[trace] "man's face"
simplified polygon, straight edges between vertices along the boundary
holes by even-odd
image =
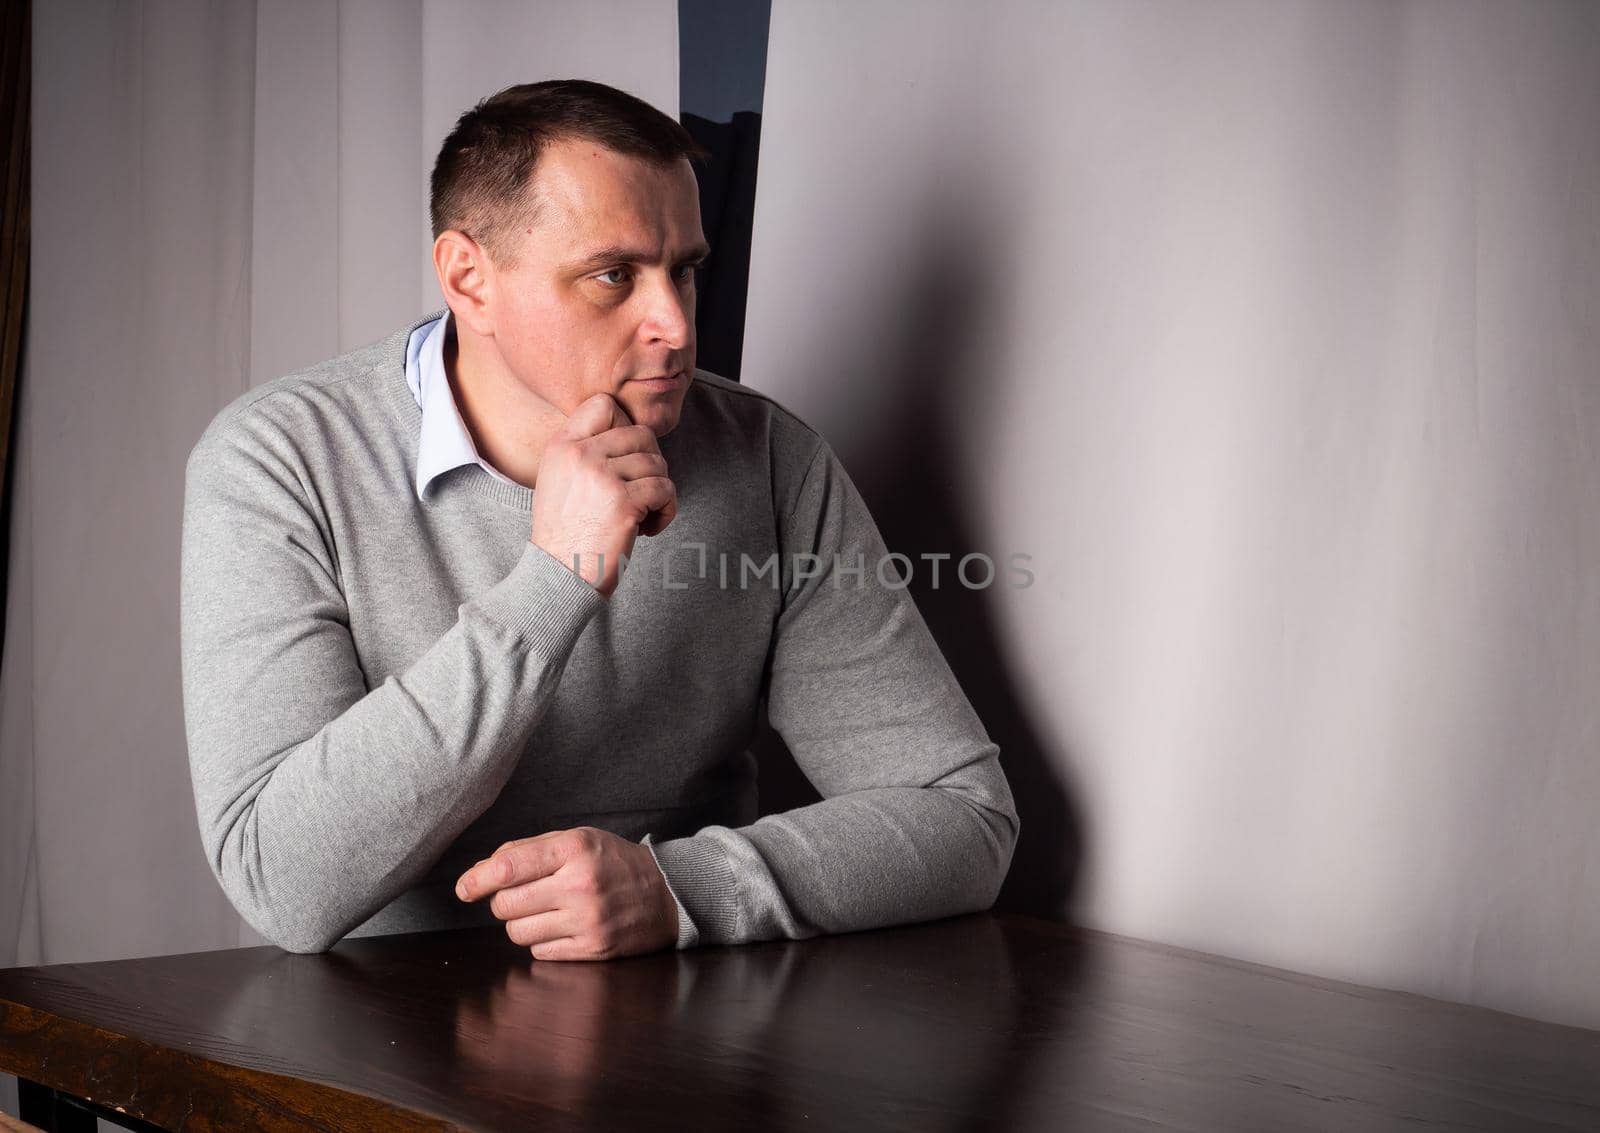
[[[511,270],[496,267],[493,303],[494,336],[501,356],[516,380],[566,415],[597,392],[612,394],[634,421],[663,436],[676,426],[695,364],[695,266],[709,251],[702,232],[696,178],[687,158],[665,167],[617,153],[589,141],[554,141],[542,152],[535,171],[539,216],[507,234],[517,258]]]

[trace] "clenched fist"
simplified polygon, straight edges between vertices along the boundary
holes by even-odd
[[[529,949],[536,960],[599,960],[646,953],[675,946],[678,933],[677,905],[649,848],[594,827],[581,827],[508,842],[460,876],[456,889],[458,897],[469,903],[490,895],[490,911],[504,923],[510,940]]]
[[[531,541],[576,572],[608,598],[618,584],[620,558],[631,553],[637,535],[656,536],[669,525],[676,513],[676,492],[654,433],[648,427],[632,424],[617,400],[602,392],[582,402],[550,440],[541,457],[533,503]]]

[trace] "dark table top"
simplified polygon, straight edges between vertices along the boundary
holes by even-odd
[[[0,971],[0,1068],[174,1129],[915,1129],[1183,1130],[1600,1129],[1600,1033],[1330,981],[1024,917],[987,914],[820,939],[663,953],[603,963],[536,962],[495,928],[346,940],[324,955],[294,955],[269,947]]]

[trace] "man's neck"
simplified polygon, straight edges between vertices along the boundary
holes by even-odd
[[[480,457],[509,478],[530,489],[536,487],[537,473],[547,441],[566,420],[562,413],[520,383],[509,372],[491,344],[473,340],[459,341],[453,317],[448,324],[442,353],[444,369],[456,406]]]

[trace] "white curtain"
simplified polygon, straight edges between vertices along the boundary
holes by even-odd
[[[98,960],[257,943],[211,877],[199,841],[186,759],[178,662],[178,556],[185,456],[212,415],[248,387],[377,338],[442,303],[430,266],[426,183],[434,154],[457,116],[481,97],[514,82],[585,77],[623,87],[677,116],[677,10],[672,0],[586,0],[582,3],[266,0],[259,3],[108,0],[34,5],[33,274],[21,395],[6,638],[0,700],[0,965]]]
[[[1017,862],[1039,869],[1078,855],[1082,867],[1053,910],[1093,927],[1569,1023],[1600,1027],[1600,387],[1600,7],[1591,3],[1107,0],[973,4],[774,0],[743,373],[831,437],[900,550],[1032,554],[1033,586],[965,590],[946,575],[925,606],[959,675],[988,711],[1023,810]]]

